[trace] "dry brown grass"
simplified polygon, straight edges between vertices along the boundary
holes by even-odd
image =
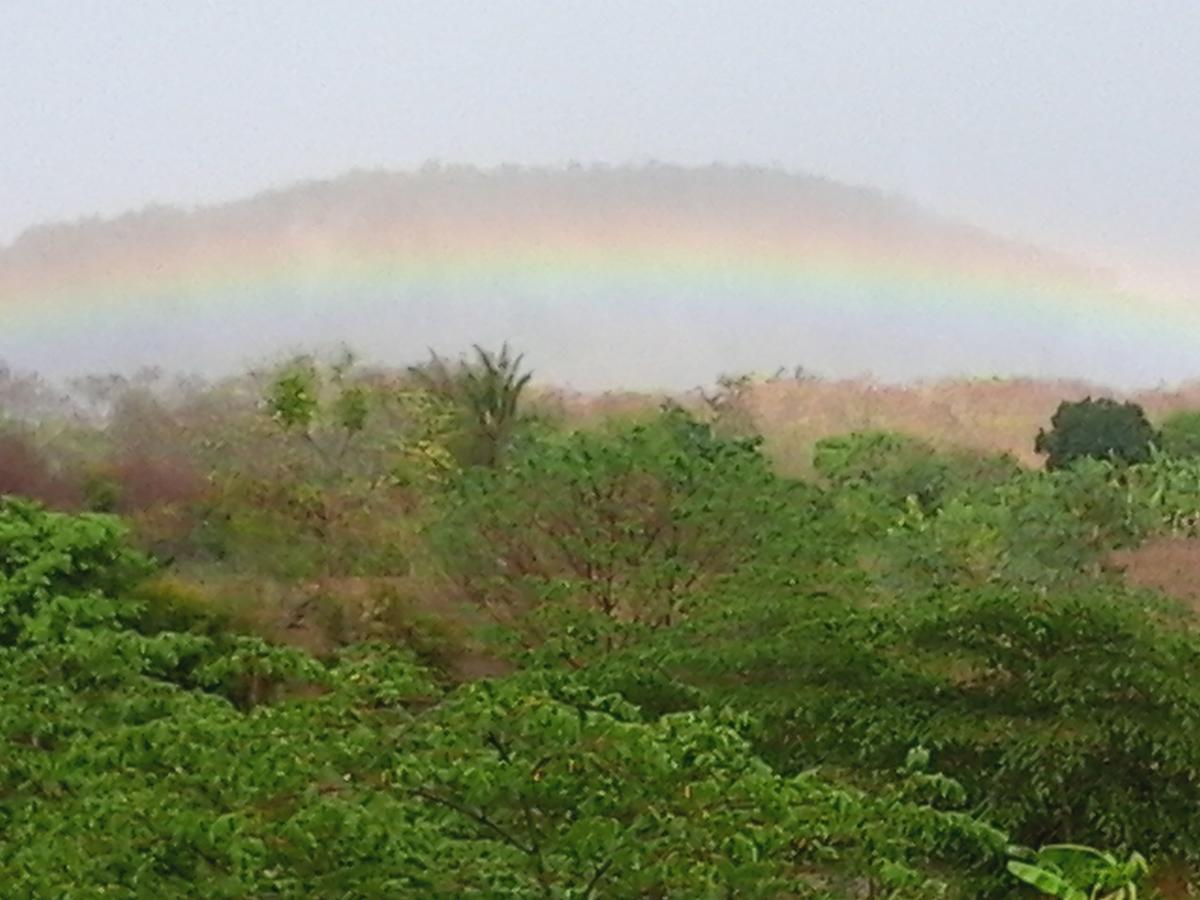
[[[484,618],[449,586],[435,579],[415,575],[392,577],[338,577],[291,583],[255,576],[230,576],[210,572],[206,577],[195,573],[190,577],[177,577],[172,580],[174,594],[185,594],[196,609],[208,607],[225,615],[233,629],[257,635],[273,643],[292,646],[322,658],[349,644],[367,640],[378,640],[407,647],[426,663],[458,682],[511,673],[512,665],[492,652],[478,636]]]
[[[1032,447],[1039,428],[1046,427],[1059,402],[1093,396],[1112,396],[1141,403],[1154,421],[1178,409],[1200,409],[1200,381],[1172,389],[1124,393],[1079,381],[1018,379],[957,379],[894,385],[862,379],[829,381],[759,380],[746,388],[739,401],[766,441],[766,448],[784,473],[802,475],[810,472],[813,446],[824,437],[862,430],[893,430],[921,437],[938,447],[971,449],[991,453],[1008,453],[1029,466],[1041,464]],[[663,401],[662,395],[627,393],[597,395],[558,395],[558,402],[569,422],[585,426],[610,417],[635,417],[653,412]],[[678,398],[692,408],[704,408],[698,396]]]
[[[1151,539],[1137,548],[1115,552],[1111,558],[1111,565],[1122,573],[1127,583],[1135,587],[1155,590],[1186,603],[1193,610],[1200,614],[1200,539],[1181,537],[1162,537]]]

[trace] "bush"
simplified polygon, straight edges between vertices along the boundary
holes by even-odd
[[[1165,454],[1175,457],[1200,457],[1200,410],[1186,410],[1170,414],[1161,424],[1159,435],[1159,447]]]
[[[143,582],[130,592],[130,596],[142,606],[135,627],[148,634],[164,632],[190,632],[214,636],[233,630],[234,618],[226,604],[217,601],[194,586],[173,578],[162,576]]]
[[[1039,430],[1035,443],[1035,452],[1046,455],[1047,469],[1062,468],[1081,458],[1088,457],[1126,464],[1149,461],[1156,435],[1141,406],[1131,402],[1119,403],[1109,398],[1092,399],[1090,397],[1078,402],[1062,402],[1052,418],[1050,431]]]
[[[1118,471],[1111,464],[1085,458],[1068,468],[1047,473],[1024,471],[997,486],[984,485],[961,492],[930,516],[914,506],[877,543],[878,551],[891,565],[890,575],[910,591],[934,584],[999,582],[1043,587],[1073,583],[1097,574],[1108,551],[1133,544],[1154,527],[1155,512],[1146,504],[1132,503],[1129,486],[1120,482],[1123,475],[1133,480],[1136,470]]]
[[[814,468],[834,488],[840,490],[863,488],[874,491],[881,500],[902,506],[907,497],[913,497],[923,509],[929,510],[937,506],[947,488],[950,475],[948,462],[939,458],[933,448],[918,439],[890,432],[879,431],[858,433],[823,439],[817,443],[814,452]]]

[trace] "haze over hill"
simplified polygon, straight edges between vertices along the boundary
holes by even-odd
[[[160,206],[120,217],[32,228],[0,252],[0,360],[56,374],[157,365],[217,374],[282,351],[346,342],[373,359],[393,364],[413,361],[431,347],[450,352],[509,339],[528,354],[541,378],[584,388],[692,386],[723,372],[797,366],[838,377],[867,373],[891,380],[960,375],[1070,376],[1129,386],[1192,377],[1200,320],[1188,308],[1130,295],[1101,271],[933,214],[908,200],[815,177],[759,168],[650,166],[634,168],[474,168],[428,166],[414,173],[356,172],[331,181],[304,183],[234,203],[189,210]]]

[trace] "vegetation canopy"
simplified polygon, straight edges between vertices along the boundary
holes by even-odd
[[[806,478],[785,474],[780,449],[757,433],[751,381],[734,379],[736,402],[677,401],[574,415],[505,348],[398,372],[367,369],[346,358],[299,357],[232,383],[163,386],[153,378],[95,381],[93,414],[14,420],[0,449],[0,723],[0,880],[6,896],[696,898],[1119,898],[1188,896],[1200,865],[1200,633],[1193,608],[1144,577],[1146,553],[1193,553],[1200,528],[1200,461],[1184,438],[1190,419],[1168,418],[1159,440],[1139,407],[1105,400],[1065,401],[1038,442],[1046,468],[894,431],[866,427],[817,441]]]

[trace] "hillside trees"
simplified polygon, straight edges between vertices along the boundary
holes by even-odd
[[[70,508],[78,505],[81,497],[80,486],[70,476],[57,471],[45,454],[39,449],[25,427],[0,423],[0,495],[20,496],[44,502],[59,508]]]
[[[5,598],[22,602],[20,646],[0,646],[0,744],[0,879],[10,897],[75,896],[84,893],[239,897],[273,895],[592,897],[609,896],[850,896],[864,889],[896,898],[969,897],[1001,873],[1004,834],[953,807],[959,791],[915,767],[885,787],[863,791],[822,772],[783,777],[754,755],[739,717],[706,709],[658,718],[590,687],[576,674],[536,672],[445,692],[404,651],[370,643],[346,649],[324,664],[300,653],[239,636],[136,630],[137,609],[120,598],[138,568],[110,518],[53,516],[26,503],[0,507]]]

